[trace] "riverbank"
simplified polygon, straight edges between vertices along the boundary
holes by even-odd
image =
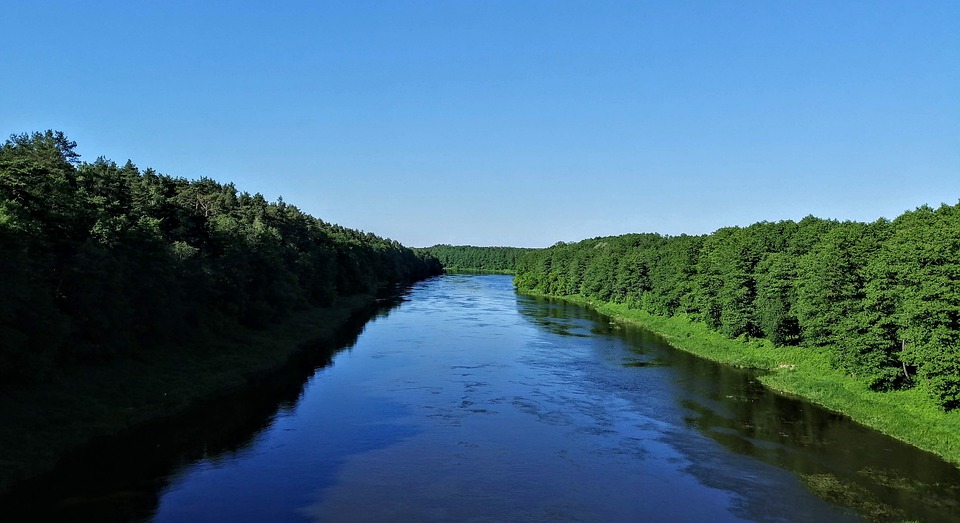
[[[229,394],[250,384],[278,369],[304,350],[334,339],[340,329],[355,315],[372,310],[376,299],[368,294],[340,298],[333,306],[299,311],[263,330],[237,329],[228,337],[208,338],[181,345],[172,345],[139,357],[97,366],[86,366],[59,372],[41,383],[0,395],[0,493],[17,482],[48,472],[67,454],[96,440],[118,434],[147,423],[180,414],[200,402]]]
[[[729,339],[701,324],[684,317],[664,317],[629,308],[622,304],[596,302],[575,296],[542,296],[562,300],[589,307],[619,320],[638,325],[660,335],[673,347],[719,363],[763,371],[759,379],[765,386],[780,393],[798,396],[848,417],[859,423],[904,442],[935,454],[956,465],[960,465],[960,409],[944,413],[923,391],[916,389],[888,392],[874,392],[861,382],[833,368],[824,352],[798,347],[776,347],[765,339]]]

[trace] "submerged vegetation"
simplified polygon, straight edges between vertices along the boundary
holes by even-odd
[[[475,271],[512,274],[519,258],[524,255],[538,249],[511,247],[488,247],[466,246],[436,245],[432,247],[414,249],[420,253],[438,259],[444,268],[451,271]]]

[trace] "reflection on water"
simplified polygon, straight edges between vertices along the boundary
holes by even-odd
[[[320,369],[329,366],[337,352],[350,349],[369,322],[387,316],[390,310],[403,302],[403,295],[379,300],[377,304],[354,313],[333,339],[304,349],[283,368],[260,379],[249,387],[224,397],[209,400],[172,419],[161,420],[94,444],[64,459],[57,470],[19,487],[0,499],[0,513],[3,521],[138,521],[151,518],[157,509],[162,494],[184,469],[198,462],[208,463],[212,466],[242,458],[259,442],[263,431],[290,413],[300,399],[307,379]]]
[[[506,276],[451,275],[414,286],[408,300],[381,321],[353,329],[346,342],[355,346],[318,365],[315,361],[268,387],[221,404],[175,426],[149,428],[123,449],[81,462],[104,471],[105,483],[88,491],[82,471],[59,476],[61,499],[74,495],[101,520],[201,521],[780,521],[959,521],[960,469],[808,404],[765,391],[751,373],[714,364],[668,348],[659,337],[570,304],[515,295]],[[67,499],[65,514],[81,510]]]
[[[773,393],[762,386],[752,372],[720,365],[671,349],[654,335],[630,325],[616,326],[600,314],[549,299],[535,299],[536,307],[521,305],[521,309],[539,325],[552,323],[551,332],[561,332],[570,328],[582,328],[584,318],[602,326],[611,325],[610,329],[594,328],[595,334],[614,334],[629,341],[634,358],[626,357],[622,364],[627,367],[670,367],[677,402],[686,410],[685,423],[733,452],[794,472],[808,489],[829,502],[855,509],[861,517],[871,521],[960,521],[960,469],[930,454],[899,442],[807,402]],[[710,477],[717,472],[697,463],[689,470],[700,475],[706,484],[714,484]]]

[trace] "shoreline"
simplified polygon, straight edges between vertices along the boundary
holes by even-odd
[[[945,413],[919,389],[883,392],[872,391],[864,384],[831,367],[827,354],[817,350],[799,347],[775,347],[766,339],[731,339],[683,316],[671,317],[658,316],[620,304],[592,301],[579,296],[557,296],[523,292],[524,295],[560,300],[590,308],[619,321],[639,326],[660,336],[672,347],[721,364],[764,371],[757,379],[767,388],[777,393],[800,398],[847,417],[855,422],[925,451],[932,453],[960,468],[960,409]]]

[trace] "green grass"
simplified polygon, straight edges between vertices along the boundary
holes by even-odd
[[[765,371],[759,378],[764,385],[777,392],[800,397],[848,417],[857,422],[924,450],[935,453],[951,463],[960,465],[960,409],[945,413],[921,390],[916,389],[888,392],[873,392],[863,383],[833,368],[823,351],[797,347],[774,347],[767,339],[730,339],[700,323],[683,316],[667,317],[654,315],[619,304],[593,302],[578,296],[563,296],[564,300],[590,307],[604,314],[639,325],[660,335],[673,347],[719,363]]]
[[[149,353],[103,365],[78,367],[62,371],[44,382],[0,395],[0,493],[15,482],[50,471],[63,456],[94,439],[118,434],[129,428],[183,412],[200,401],[228,394],[281,367],[304,348],[332,339],[353,313],[370,306],[374,300],[372,296],[359,295],[340,299],[334,306],[300,311],[264,330],[237,329],[228,337],[213,337],[183,345],[172,345]]]

